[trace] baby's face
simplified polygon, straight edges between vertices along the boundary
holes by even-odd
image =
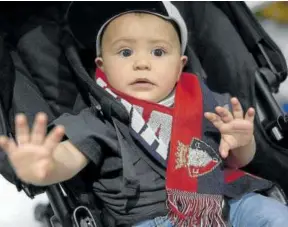
[[[129,13],[121,16],[112,21],[107,27],[103,35],[102,44],[102,57],[96,59],[96,63],[106,75],[109,83],[114,89],[139,99],[155,102],[161,101],[172,91],[180,76],[187,59],[186,56],[181,56],[180,42],[176,31],[172,24],[156,16],[149,14],[141,14]]]

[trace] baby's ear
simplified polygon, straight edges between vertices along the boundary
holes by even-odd
[[[182,67],[182,71],[185,66],[186,66],[188,59],[188,57],[184,55],[180,57],[182,58],[180,59],[181,61]]]
[[[181,56],[180,60],[180,64],[178,76],[177,81],[179,80],[182,74],[184,68],[187,62],[188,58],[188,57],[184,55],[182,56]]]
[[[99,57],[98,56],[95,60],[95,61],[97,68],[101,69],[101,71],[104,71],[103,60],[103,58]]]

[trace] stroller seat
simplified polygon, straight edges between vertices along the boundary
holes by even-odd
[[[277,141],[271,132],[278,118],[282,114],[272,98],[272,91],[276,91],[282,81],[286,78],[287,68],[283,55],[274,43],[254,20],[244,3],[240,2],[225,2],[221,3],[203,2],[174,2],[186,21],[189,31],[189,42],[187,54],[190,59],[186,71],[194,73],[205,80],[210,89],[215,92],[215,96],[220,105],[227,105],[231,96],[238,96],[245,110],[252,105],[258,107],[257,111],[263,112],[264,116],[262,120],[257,117],[255,129],[255,135],[257,142],[257,155],[254,161],[247,167],[248,171],[273,181],[281,185],[263,193],[286,203],[286,197],[281,188],[288,194],[288,183],[282,177],[288,169],[287,160],[287,147],[284,141],[286,131],[281,131],[283,139]],[[28,15],[21,17],[21,21],[17,20],[17,15],[13,20],[13,28],[2,25],[1,41],[3,54],[0,59],[0,63],[7,67],[0,67],[3,72],[0,76],[0,85],[5,84],[6,88],[0,89],[0,132],[12,136],[14,135],[14,117],[16,113],[23,112],[27,115],[30,127],[34,119],[36,113],[40,111],[47,113],[50,122],[62,114],[67,113],[77,114],[81,109],[99,104],[97,97],[105,94],[94,83],[94,76],[95,68],[93,64],[95,56],[94,40],[88,43],[81,43],[71,30],[72,6],[76,4],[75,8],[91,7],[94,3],[75,3],[65,2],[39,6],[34,12],[28,11],[31,3],[21,4],[23,11],[27,8]],[[4,154],[0,150],[0,173],[20,190],[25,190],[28,196],[32,197],[40,193],[47,192],[50,203],[49,208],[51,212],[43,211],[44,215],[38,214],[48,226],[55,226],[59,221],[62,227],[71,226],[102,226],[101,201],[92,194],[92,182],[85,173],[90,170],[90,166],[69,181],[43,188],[25,184],[18,179]],[[79,21],[78,26],[82,26],[84,22]],[[270,101],[267,105],[267,96]]]

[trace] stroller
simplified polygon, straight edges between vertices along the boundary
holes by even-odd
[[[115,7],[122,2],[74,2],[19,2],[15,3],[6,3],[1,7],[0,28],[0,133],[14,137],[14,117],[17,112],[24,112],[27,116],[31,127],[36,113],[40,111],[47,113],[50,122],[64,113],[78,114],[83,108],[92,107],[97,112],[103,96],[108,95],[94,83],[95,38],[88,34],[82,34],[81,42],[73,31],[74,26],[79,28],[85,24],[85,17],[78,18],[78,9],[84,13],[97,13],[101,14],[101,10],[109,10],[109,6]],[[288,170],[287,118],[279,107],[272,94],[278,91],[280,85],[287,77],[287,67],[284,57],[279,49],[261,27],[243,2],[173,2],[186,21],[189,32],[189,42],[187,52],[190,62],[185,70],[195,74],[204,79],[220,104],[226,105],[232,95],[238,97],[245,110],[250,106],[256,106],[255,134],[257,149],[256,157],[245,169],[249,172],[275,182],[278,186],[264,193],[287,204],[285,193],[288,194],[288,183],[283,177]],[[4,153],[0,151],[0,173],[20,190],[24,190],[31,199],[39,193],[47,193],[50,204],[36,208],[36,218],[49,226],[76,227],[109,226],[103,222],[105,214],[102,210],[101,201],[92,194],[92,180],[89,176],[90,165],[72,179],[65,182],[47,187],[38,187],[26,184],[17,178]],[[116,112],[122,109],[112,109]]]

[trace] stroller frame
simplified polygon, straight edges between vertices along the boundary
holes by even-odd
[[[267,51],[267,47],[278,53],[282,53],[279,49],[261,27],[256,20],[247,7],[244,2],[230,2],[218,3],[213,3],[226,12],[228,18],[237,25],[238,31],[245,30],[246,35],[243,39],[248,47],[252,45],[250,40],[253,40],[255,49],[255,42],[258,49],[254,55],[260,69],[255,72],[255,80],[257,103],[256,102],[257,109],[262,115],[261,123],[264,127],[269,135],[272,135],[274,142],[280,144],[280,146],[287,146],[283,138],[287,138],[288,126],[288,116],[283,113],[272,94],[277,91],[280,85],[287,77],[287,64],[282,62],[282,66],[285,70],[278,69],[272,61],[270,55]],[[101,221],[96,219],[89,206],[79,204],[77,198],[73,198],[74,195],[71,194],[64,183],[53,185],[47,187],[41,188],[25,184],[19,180],[15,182],[18,190],[24,190],[27,195],[32,198],[38,194],[45,192],[48,196],[51,208],[39,209],[41,212],[36,213],[37,219],[45,223],[47,227],[57,227],[55,226],[69,227],[73,226],[78,227],[101,227]],[[87,73],[82,71],[79,75],[79,79],[89,88],[89,92],[93,96],[99,94],[96,85],[90,82],[94,80],[89,77]],[[280,187],[276,187],[266,192],[267,196],[271,196],[287,204],[287,200],[285,195]],[[0,99],[0,127],[6,135],[10,133],[5,121],[5,113],[1,112],[4,110],[2,102]],[[264,35],[260,38],[255,36],[255,27],[257,27],[259,33]],[[74,61],[75,65],[81,64],[81,60],[76,58],[69,60]],[[181,9],[185,4],[183,3],[174,3]],[[72,48],[73,56],[77,55],[77,50]],[[268,114],[266,107],[269,106]],[[285,59],[281,55],[280,58]]]

